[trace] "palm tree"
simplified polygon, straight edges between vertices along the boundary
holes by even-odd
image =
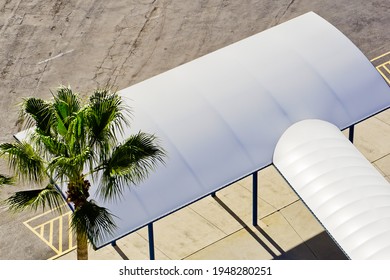
[[[77,259],[88,259],[88,239],[92,244],[111,233],[115,228],[113,217],[109,210],[96,204],[95,200],[89,199],[89,191],[91,183],[98,182],[96,186],[98,195],[106,200],[119,198],[126,187],[141,182],[158,164],[163,162],[165,154],[163,150],[158,144],[155,136],[139,132],[119,142],[119,137],[123,137],[124,128],[129,125],[130,110],[123,102],[120,96],[105,89],[94,91],[85,105],[81,104],[80,97],[68,87],[60,86],[53,95],[53,99],[48,101],[33,97],[25,99],[21,105],[22,119],[28,130],[28,136],[23,140],[0,144],[0,155],[8,161],[10,169],[17,173],[20,180],[41,186],[41,188],[17,192],[6,200],[11,210],[22,210],[28,208],[35,210],[40,206],[60,209],[64,197],[74,210],[71,219],[71,229],[77,237]],[[68,187],[65,196],[59,191],[56,184]]]

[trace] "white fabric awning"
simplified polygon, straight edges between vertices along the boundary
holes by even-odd
[[[276,147],[274,155],[274,164],[288,182],[333,238],[351,259],[390,259],[390,184],[340,131],[337,127],[327,122],[316,120],[305,120],[292,125],[282,136]]]

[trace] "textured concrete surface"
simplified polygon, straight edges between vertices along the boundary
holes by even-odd
[[[70,85],[84,96],[94,88],[109,85],[118,89],[127,87],[203,55],[307,12],[314,11],[337,27],[355,43],[369,59],[389,51],[390,47],[390,2],[386,0],[363,1],[333,0],[245,0],[241,1],[221,0],[178,1],[166,0],[109,1],[99,0],[29,0],[0,0],[0,142],[11,141],[12,135],[19,131],[17,105],[23,97],[34,96],[49,98],[51,90],[61,84]],[[261,230],[249,228],[251,208],[247,201],[251,196],[250,179],[242,181],[220,192],[218,196],[225,207],[211,198],[207,198],[156,223],[156,258],[327,258],[340,256],[332,244],[311,219],[294,194],[272,168],[260,172],[259,213],[262,222]],[[0,206],[0,259],[46,259],[53,256],[53,251],[22,223],[35,215],[34,213],[10,214],[4,206]],[[356,129],[356,145],[386,176],[390,175],[390,161],[387,156],[390,151],[390,116],[387,111],[358,125]],[[148,258],[146,232],[142,230],[117,243],[118,248],[107,247],[90,255],[94,258],[118,258],[119,247],[130,258]],[[0,192],[0,200],[7,197],[15,190],[32,187],[20,184],[12,188],[3,188]],[[300,216],[309,219],[310,228],[298,221]],[[326,252],[337,252],[332,254],[323,254],[323,244],[328,244]],[[269,241],[261,232],[265,233],[274,241]],[[0,171],[5,171],[5,166],[1,162]],[[233,217],[226,208],[238,217]]]

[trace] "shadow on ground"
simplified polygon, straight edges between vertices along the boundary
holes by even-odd
[[[213,197],[234,219],[238,221],[249,234],[272,256],[274,260],[344,260],[348,259],[340,248],[336,244],[326,231],[324,231],[308,240],[291,249],[286,252],[278,245],[276,241],[259,226],[254,226],[258,233],[253,230],[220,199],[217,197]],[[259,234],[267,240],[280,254],[276,254],[260,237]]]
[[[348,259],[340,248],[336,245],[331,237],[325,232],[321,233],[293,248],[286,252],[284,252],[280,255],[274,258],[276,260],[346,260]]]

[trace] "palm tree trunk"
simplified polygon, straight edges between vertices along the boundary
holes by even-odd
[[[77,259],[80,260],[88,260],[88,243],[87,236],[84,234],[77,234]]]

